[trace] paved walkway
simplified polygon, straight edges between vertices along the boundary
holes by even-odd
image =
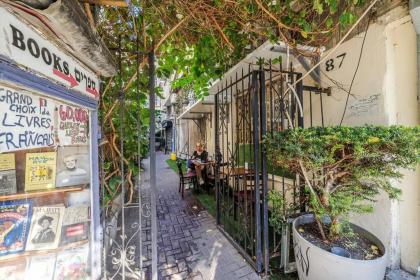
[[[185,200],[182,200],[178,192],[178,175],[168,167],[165,160],[169,157],[163,154],[157,154],[157,194],[158,200],[157,204],[158,226],[158,261],[159,279],[214,279],[218,280],[253,279],[260,279],[254,271],[216,227],[215,219],[209,215],[207,211],[203,210],[195,198],[187,190]],[[146,269],[146,275],[150,276],[151,253],[150,240],[150,219],[145,221],[144,248],[144,265]],[[145,170],[142,180],[142,184],[146,192],[143,196],[147,199],[149,162],[145,162]]]

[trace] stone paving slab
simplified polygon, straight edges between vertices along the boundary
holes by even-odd
[[[243,258],[233,246],[217,228],[215,219],[204,210],[201,205],[188,190],[185,194],[185,200],[182,199],[178,192],[179,177],[165,162],[168,157],[162,154],[157,154],[157,202],[158,234],[157,238],[158,254],[158,280],[178,279],[197,280],[234,280],[238,279],[247,280],[255,280],[260,279],[253,269]],[[112,243],[104,261],[106,265],[106,273],[103,279],[140,279],[140,236],[142,244],[143,279],[151,280],[151,257],[152,253],[150,205],[149,162],[144,160],[145,171],[141,177],[141,208],[138,203],[138,195],[135,199],[137,204],[129,205],[124,210],[124,228],[125,238],[123,247],[122,232],[122,212],[119,212],[116,232],[112,238]],[[143,213],[141,234],[139,234],[139,217],[140,207]]]
[[[157,194],[158,200],[157,204],[158,226],[158,261],[159,279],[201,279],[205,280],[244,279],[260,279],[253,269],[243,258],[217,228],[215,219],[204,210],[193,196],[187,190],[185,200],[181,198],[178,192],[178,175],[168,167],[165,161],[169,156],[157,154]],[[142,184],[146,188],[148,179],[148,163],[145,161],[145,170]],[[151,260],[146,256],[145,261]]]

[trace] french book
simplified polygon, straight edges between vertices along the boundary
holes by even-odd
[[[16,181],[15,160],[15,156],[12,152],[7,154],[0,154],[0,195],[5,195],[14,194],[17,192],[16,185]]]
[[[64,216],[62,229],[61,234],[61,240],[60,245],[64,245],[75,242],[86,240],[89,238],[90,208],[89,206],[73,206],[65,209],[65,213]]]
[[[43,190],[52,189],[55,187],[56,169],[56,152],[47,152],[45,153],[26,153],[25,178],[25,191]]]
[[[25,258],[23,258],[17,262],[14,261],[13,263],[4,264],[0,265],[0,280],[25,280],[26,261]]]
[[[25,280],[33,280],[37,279],[42,280],[53,280],[55,267],[56,258],[56,254],[49,254],[45,255],[35,256],[28,258],[25,275]]]
[[[89,256],[89,244],[84,245],[76,248],[68,249],[58,253],[55,267],[54,280],[64,280],[71,279],[86,280],[90,279],[88,262]]]
[[[6,201],[0,203],[0,256],[21,252],[25,250],[25,246],[27,239],[31,221],[32,209],[32,202],[29,200],[18,200],[14,201]]]
[[[26,250],[42,250],[53,249],[57,248],[60,240],[62,223],[65,209],[65,207],[61,205],[51,206],[33,207],[33,212],[30,229],[28,237],[26,246]]]

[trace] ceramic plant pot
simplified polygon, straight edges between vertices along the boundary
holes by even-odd
[[[370,260],[360,260],[348,258],[348,252],[337,247],[334,248],[336,255],[319,247],[304,239],[298,230],[299,226],[313,222],[315,217],[311,214],[306,214],[296,219],[293,223],[293,240],[296,263],[298,274],[300,280],[384,280],[386,265],[386,251],[381,241],[372,234],[356,225],[350,224],[354,231],[364,236],[376,245],[385,254],[378,258]]]

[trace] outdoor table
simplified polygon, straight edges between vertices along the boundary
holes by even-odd
[[[231,177],[239,176],[248,175],[253,173],[253,170],[249,169],[245,169],[245,167],[228,167],[226,171],[225,168],[222,168],[220,172],[224,175],[227,176],[233,176]]]

